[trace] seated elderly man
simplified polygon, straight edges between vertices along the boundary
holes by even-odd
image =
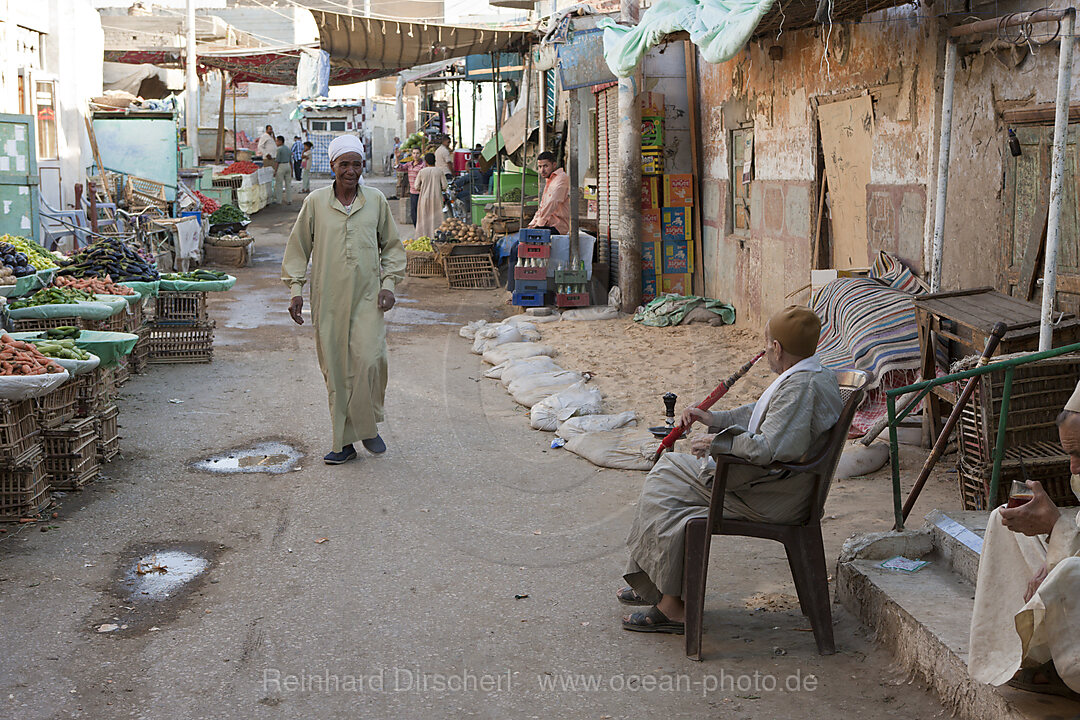
[[[724,501],[725,517],[777,523],[800,523],[808,514],[812,485],[809,475],[767,470],[763,467],[775,462],[794,462],[815,453],[839,417],[843,404],[835,374],[822,366],[815,355],[822,323],[812,309],[791,305],[768,320],[765,331],[767,361],[777,377],[756,402],[730,411],[708,412],[691,407],[681,415],[685,427],[697,421],[709,426],[709,433],[692,439],[692,454],[668,453],[660,459],[646,478],[637,507],[637,514],[627,541],[630,558],[624,577],[629,584],[616,595],[620,603],[651,606],[648,610],[623,617],[623,629],[642,632],[684,633],[684,606],[682,596],[685,525],[689,519],[708,516],[715,463],[705,458],[722,453],[738,456],[758,466],[734,466],[730,469]]]
[[[1080,516],[1058,510],[1039,482],[1029,481],[1033,499],[1015,508],[995,508],[988,521],[980,561],[970,635],[969,673],[975,680],[995,685],[1006,683],[1024,690],[1080,698]],[[1060,442],[1070,458],[1071,490],[1080,498],[1080,383],[1057,420]]]

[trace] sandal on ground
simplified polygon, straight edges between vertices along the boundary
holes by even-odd
[[[620,603],[632,606],[646,606],[651,604],[642,598],[632,587],[627,586],[617,591],[617,598]]]
[[[622,620],[622,626],[625,630],[637,632],[662,633],[683,635],[685,631],[684,623],[672,621],[656,607],[652,606],[647,610],[632,614],[628,620]]]
[[[1006,683],[1010,686],[1025,691],[1044,694],[1051,694],[1073,699],[1080,699],[1080,694],[1072,690],[1059,676],[1052,662],[1036,667],[1019,668],[1015,676]],[[1044,680],[1037,683],[1036,678],[1041,675]]]

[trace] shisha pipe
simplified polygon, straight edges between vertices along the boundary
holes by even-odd
[[[752,367],[765,353],[764,349],[728,378],[720,383],[706,398],[695,407],[701,410],[707,410],[729,391],[731,387],[752,368]],[[671,449],[677,440],[682,437],[688,427],[683,425],[681,421],[663,438],[653,458],[654,464],[665,451]]]

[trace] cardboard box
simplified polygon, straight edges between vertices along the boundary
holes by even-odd
[[[666,274],[686,273],[691,272],[689,243],[685,240],[669,241],[665,240],[662,244],[662,250],[661,273]]]
[[[675,241],[690,242],[692,233],[686,208],[676,207],[663,207],[661,214],[661,238],[662,242]]]
[[[694,195],[693,174],[665,174],[664,179],[664,207],[692,207]]]
[[[665,115],[664,106],[664,94],[655,92],[648,92],[639,94],[639,99],[641,110],[641,115],[644,117],[648,116],[653,117],[662,117]]]
[[[686,296],[691,294],[692,277],[691,273],[669,274],[666,273],[661,276],[660,291],[663,295],[669,293]]]
[[[646,116],[643,114],[641,121],[641,144],[644,146],[663,146],[663,117],[659,116]]]
[[[661,211],[657,208],[652,209],[647,209],[642,211],[642,243],[659,243],[662,239],[661,232]]]
[[[642,187],[641,210],[661,208],[661,191],[660,178],[657,176],[642,176]]]
[[[660,265],[661,249],[661,244],[657,242],[651,243],[643,243],[641,255],[641,266],[643,272],[656,272]]]
[[[664,165],[663,153],[662,149],[654,148],[643,148],[641,154],[641,171],[643,175],[659,175],[663,173]]]
[[[657,289],[657,275],[652,271],[648,271],[642,270],[642,301],[646,302],[650,301],[656,297]]]

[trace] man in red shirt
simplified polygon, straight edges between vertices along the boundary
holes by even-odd
[[[527,227],[550,230],[553,235],[565,235],[569,233],[570,224],[569,217],[569,201],[570,183],[568,174],[559,166],[556,155],[549,151],[539,153],[537,167],[540,175],[546,182],[537,211]],[[512,292],[514,288],[514,273],[513,269],[517,262],[517,240],[510,249],[509,260],[509,271],[507,275],[507,290]]]

